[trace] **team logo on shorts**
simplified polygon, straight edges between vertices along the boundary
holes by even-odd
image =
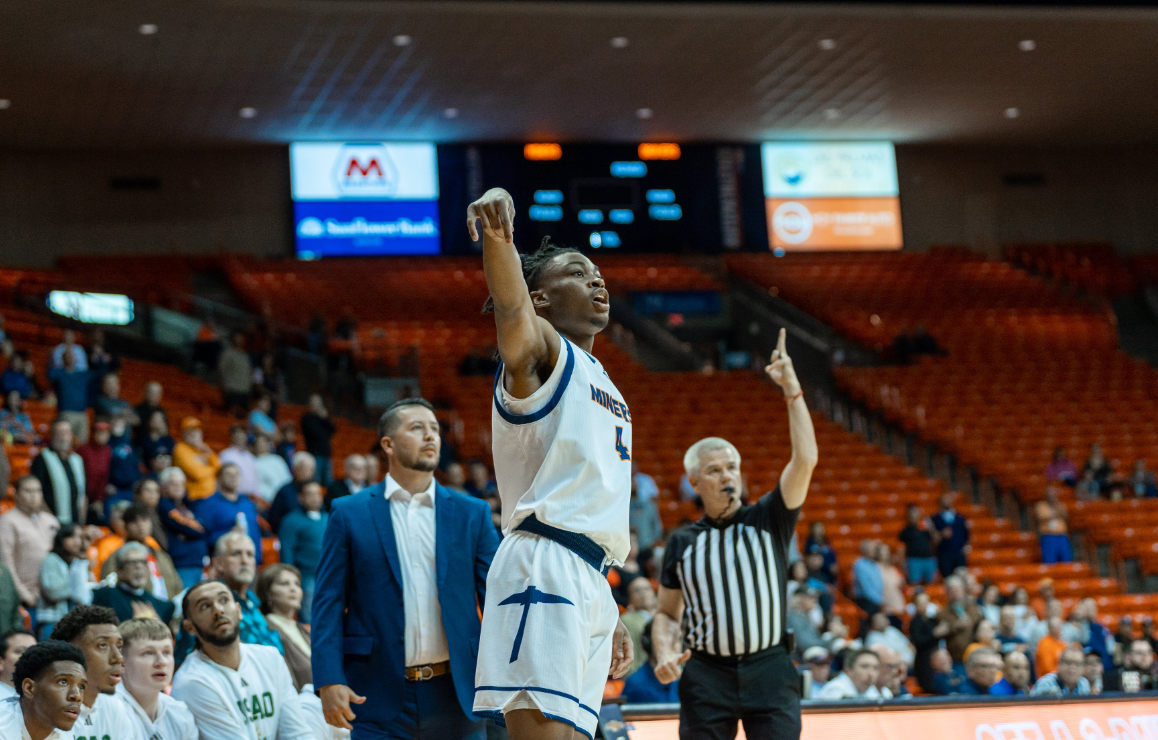
[[[573,605],[573,602],[561,596],[543,592],[529,585],[525,591],[511,595],[502,601],[498,605],[508,605],[515,604],[523,606],[522,614],[511,654],[510,663],[515,662],[518,658],[525,630],[527,618],[531,604],[564,604]]]

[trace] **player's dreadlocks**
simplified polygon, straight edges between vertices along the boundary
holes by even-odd
[[[533,253],[520,255],[523,276],[529,290],[536,290],[544,267],[552,259],[560,254],[573,253],[579,253],[577,249],[565,248],[552,243],[549,236],[545,236],[537,250]],[[492,313],[494,309],[492,297],[488,296],[481,313]]]

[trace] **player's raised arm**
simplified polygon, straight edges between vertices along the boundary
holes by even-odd
[[[493,188],[467,208],[467,225],[472,239],[476,241],[480,238],[478,226],[482,229],[484,269],[496,319],[498,350],[507,370],[509,391],[517,397],[525,397],[539,388],[538,370],[552,365],[559,351],[559,337],[546,321],[537,316],[523,273],[521,260],[513,242],[514,205],[510,195],[502,188]]]
[[[769,376],[783,391],[788,408],[790,436],[792,450],[791,457],[784,469],[780,478],[781,493],[785,506],[790,509],[798,508],[804,503],[813,471],[818,461],[818,448],[813,424],[791,359],[786,352],[786,331],[781,328],[776,349],[772,353],[770,363],[765,369]]]

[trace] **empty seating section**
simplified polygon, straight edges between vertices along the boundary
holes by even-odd
[[[958,249],[938,249],[926,254],[791,255],[780,260],[765,254],[727,257],[729,268],[809,311],[859,342],[884,349],[899,332],[924,326],[948,355],[924,357],[912,365],[836,369],[837,380],[853,397],[943,449],[1030,504],[1044,497],[1044,471],[1054,448],[1061,445],[1080,466],[1093,442],[1101,443],[1117,473],[1126,473],[1136,458],[1158,459],[1158,370],[1117,350],[1113,317],[1101,304],[1069,296],[1023,270]],[[1158,573],[1158,550],[1150,547],[1158,530],[1158,500],[1075,502],[1070,488],[1061,495],[1072,511],[1072,529],[1083,533],[1090,544],[1112,544],[1112,559],[1137,558],[1144,572]],[[1118,581],[1102,582],[1084,570],[1072,595],[1119,593],[1122,598],[1105,602],[1103,611],[1112,618],[1143,606],[1152,614],[1158,610],[1158,598],[1125,597]],[[1007,555],[1027,550],[1037,560],[1036,537],[1015,532],[1020,541],[997,557],[1004,566]],[[984,562],[975,553],[972,564]]]
[[[1011,244],[1004,247],[1005,258],[1015,264],[1042,275],[1048,276],[1065,284],[1094,294],[1112,297],[1132,293],[1137,289],[1138,284],[1129,261],[1118,256],[1110,243],[1067,243],[1063,244]]]

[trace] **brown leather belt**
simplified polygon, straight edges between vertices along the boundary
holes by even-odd
[[[441,676],[449,673],[450,669],[449,661],[444,661],[439,663],[427,665],[407,667],[405,671],[405,677],[407,681],[415,682],[428,681],[435,677]]]

